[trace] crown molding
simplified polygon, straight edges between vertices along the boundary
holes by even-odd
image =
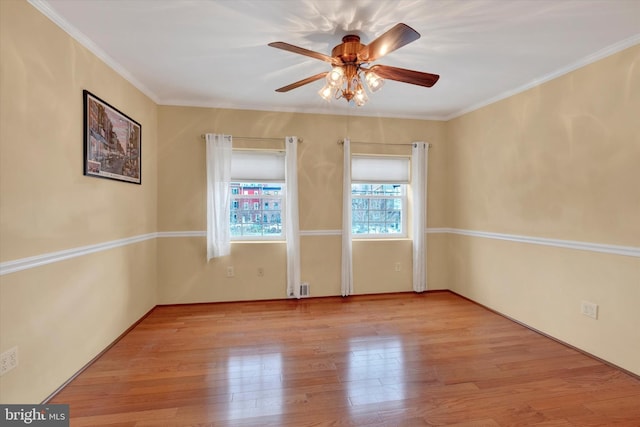
[[[552,80],[614,54],[640,43],[640,33],[631,37],[604,48],[580,59],[568,65],[529,82],[523,85],[507,91],[483,101],[457,111],[449,115],[442,117],[441,120],[448,121],[479,109],[499,101],[503,100]]]
[[[158,96],[154,93],[140,81],[134,77],[131,73],[110,56],[83,33],[67,21],[55,11],[48,1],[44,0],[26,0],[34,7],[58,26],[70,36],[96,56],[117,73],[135,87],[157,104],[161,104]]]

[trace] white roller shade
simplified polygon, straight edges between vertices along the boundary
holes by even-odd
[[[231,180],[235,181],[276,182],[285,182],[285,154],[281,152],[269,151],[233,151],[231,165]]]
[[[408,184],[410,176],[410,159],[406,157],[379,157],[357,156],[352,156],[352,167],[351,171],[353,183],[397,183]]]

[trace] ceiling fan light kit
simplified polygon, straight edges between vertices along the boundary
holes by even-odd
[[[327,82],[318,93],[322,99],[328,102],[333,98],[337,99],[344,98],[349,102],[353,100],[356,105],[360,107],[367,103],[369,98],[362,84],[361,74],[354,70],[355,66],[350,65],[342,67],[335,67],[326,75]],[[368,80],[375,81],[375,90],[380,89],[382,80],[377,76],[370,79],[364,78],[370,91],[374,92]]]
[[[381,65],[375,65],[370,68],[364,67],[385,55],[419,38],[420,34],[405,24],[399,23],[367,45],[363,45],[358,35],[347,35],[342,38],[342,43],[333,48],[331,56],[326,55],[282,42],[272,42],[269,46],[310,57],[331,63],[332,67],[330,71],[316,75],[277,89],[276,92],[285,92],[318,80],[325,78],[326,83],[317,94],[327,101],[343,98],[348,102],[360,106],[365,105],[369,99],[364,87],[366,86],[371,93],[375,93],[382,88],[386,79],[427,87],[433,86],[439,80],[439,75]]]

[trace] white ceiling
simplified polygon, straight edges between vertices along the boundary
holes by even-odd
[[[30,2],[159,104],[414,118],[448,119],[521,91],[640,42],[640,0],[222,0],[30,0]],[[326,103],[316,94],[324,82],[318,81],[286,93],[276,93],[274,89],[330,69],[329,63],[268,47],[269,42],[282,41],[330,55],[331,49],[348,33],[358,34],[366,44],[400,21],[422,34],[420,39],[380,59],[376,63],[438,74],[442,77],[434,87],[428,88],[391,81],[363,107],[351,107],[343,100]]]

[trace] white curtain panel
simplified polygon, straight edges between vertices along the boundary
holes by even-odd
[[[426,249],[426,220],[427,176],[428,154],[428,144],[421,142],[413,143],[411,166],[412,212],[413,268],[413,288],[415,292],[424,292],[427,288]]]
[[[343,148],[344,148],[343,171],[343,206],[342,229],[342,257],[341,280],[341,292],[343,297],[348,296],[353,293],[352,247],[352,208],[351,185],[351,157],[350,140],[345,137]]]
[[[230,185],[232,150],[232,139],[231,135],[213,134],[206,134],[207,194],[207,261],[213,258],[226,256],[230,254]]]
[[[287,295],[300,299],[300,243],[299,220],[298,197],[297,160],[297,154],[298,138],[294,136],[285,138],[286,152],[285,175],[286,190],[285,219],[286,246],[287,258]]]

